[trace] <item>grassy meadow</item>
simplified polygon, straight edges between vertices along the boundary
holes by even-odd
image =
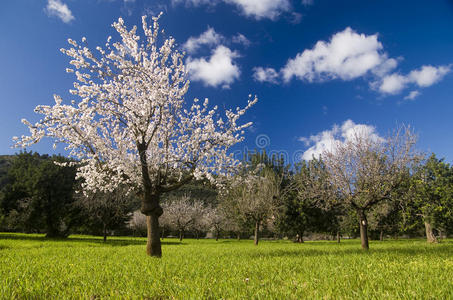
[[[163,246],[163,259],[146,257],[144,238],[112,238],[105,244],[100,238],[89,236],[71,236],[66,240],[49,240],[40,235],[10,234],[0,233],[0,294],[2,299],[102,299],[106,298],[159,299],[370,299],[453,299],[453,240],[445,240],[436,245],[427,244],[424,240],[402,240],[372,241],[368,252],[360,251],[360,240],[346,240],[339,244],[329,241],[307,242],[299,244],[288,241],[263,241],[256,248],[251,240],[185,240],[181,243],[174,239],[165,239]]]

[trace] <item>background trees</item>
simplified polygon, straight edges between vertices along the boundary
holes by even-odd
[[[191,229],[197,232],[197,235],[204,227],[203,219],[204,211],[204,206],[202,202],[197,199],[191,198],[188,194],[178,197],[174,196],[168,199],[163,205],[165,209],[162,218],[162,225],[167,226],[179,232],[179,240],[182,241],[187,230]]]
[[[427,241],[433,243],[438,242],[434,232],[435,227],[439,232],[448,230],[452,226],[453,206],[453,170],[450,165],[446,163],[433,154],[417,168],[416,172],[412,178],[411,193],[412,196],[409,203],[406,204],[409,214],[405,215],[421,219],[424,225]]]
[[[230,215],[235,214],[241,216],[235,220],[239,223],[252,223],[254,227],[254,243],[258,246],[260,229],[263,224],[271,218],[275,218],[279,201],[280,191],[282,181],[282,177],[278,175],[273,167],[271,160],[269,160],[265,152],[251,154],[248,162],[244,162],[244,166],[240,172],[228,180],[223,196],[224,207],[230,211]]]
[[[8,227],[29,232],[39,232],[44,231],[48,237],[65,237],[70,233],[70,229],[78,223],[79,210],[75,204],[74,191],[76,171],[74,167],[57,165],[55,162],[61,163],[70,161],[60,156],[50,156],[29,152],[22,152],[13,159],[6,175],[7,184],[2,189],[0,203],[2,211],[6,214],[5,221]]]
[[[101,230],[105,242],[107,240],[107,236],[110,230],[121,228],[131,219],[131,212],[137,207],[139,202],[133,193],[128,193],[128,188],[120,186],[111,192],[104,192],[98,191],[84,194],[80,192],[77,198],[77,205],[81,207],[86,216],[89,217],[89,220],[85,220],[85,224],[91,227],[94,232]]]

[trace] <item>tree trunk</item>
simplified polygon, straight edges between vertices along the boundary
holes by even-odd
[[[255,226],[254,242],[254,245],[258,245],[259,239],[259,233],[260,221],[256,221]]]
[[[180,230],[179,233],[179,241],[181,242],[183,239],[183,230]]]
[[[216,231],[216,241],[218,241],[219,237],[219,231]]]
[[[239,241],[241,237],[240,232],[238,232],[237,235],[237,240]]]
[[[103,224],[103,238],[104,244],[107,240],[107,229],[106,224]]]
[[[296,242],[300,243],[304,243],[303,236],[303,232],[296,235]]]
[[[146,220],[147,218],[147,255],[157,257],[162,257],[161,240],[160,242],[158,215],[154,213],[150,214],[152,215],[147,215]]]
[[[367,231],[367,227],[368,225],[366,215],[364,210],[358,210],[357,213],[359,217],[360,232],[361,242],[361,246],[364,250],[368,250],[369,248],[368,236]]]
[[[149,256],[160,257],[162,256],[161,244],[159,230],[159,218],[163,213],[163,208],[159,205],[160,195],[152,185],[147,162],[147,146],[144,142],[137,145],[139,153],[141,166],[143,189],[143,196],[141,206],[141,212],[147,216],[147,253]]]
[[[164,239],[164,237],[165,227],[162,227],[161,238],[163,241]]]
[[[341,241],[341,234],[339,230],[337,232],[337,243],[340,243]]]
[[[432,243],[437,243],[437,239],[433,232],[433,228],[432,228],[430,223],[426,221],[424,221],[425,228],[426,234],[427,242]]]
[[[384,239],[384,232],[381,228],[380,233],[380,241],[383,241]]]

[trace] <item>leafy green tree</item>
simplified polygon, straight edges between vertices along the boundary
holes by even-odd
[[[433,153],[418,169],[413,177],[412,184],[412,190],[413,194],[412,201],[408,204],[407,215],[414,217],[421,217],[424,225],[427,241],[431,243],[436,243],[437,239],[434,232],[434,229],[447,231],[451,227],[453,214],[453,168],[442,159],[438,159]]]
[[[56,164],[57,163],[69,162],[66,158],[59,156],[38,155],[38,153],[26,152],[22,152],[15,157],[8,171],[8,183],[2,190],[1,209],[8,214],[9,223],[15,226],[17,229],[27,231],[46,232],[48,237],[64,237],[68,235],[72,226],[78,222],[78,216],[79,210],[74,204],[75,167],[63,167]]]
[[[106,242],[108,233],[112,230],[124,228],[131,217],[131,213],[137,208],[139,207],[139,199],[132,193],[127,193],[127,189],[120,186],[114,190],[109,192],[104,192],[100,191],[94,192],[89,192],[85,194],[80,193],[77,200],[77,205],[80,206],[88,218],[89,226],[95,233],[102,232],[104,242]]]

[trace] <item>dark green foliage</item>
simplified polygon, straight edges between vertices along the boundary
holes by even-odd
[[[433,153],[416,171],[414,175],[411,179],[410,193],[411,197],[405,208],[405,217],[410,225],[421,227],[420,223],[425,222],[430,224],[438,231],[446,232],[451,234],[453,230],[453,168],[442,159],[438,159]]]
[[[2,189],[0,204],[1,209],[6,216],[7,229],[29,232],[45,232],[50,237],[63,237],[68,235],[72,226],[77,222],[78,210],[74,205],[75,167],[64,167],[56,165],[55,162],[63,163],[70,161],[62,156],[51,156],[28,152],[22,152],[13,159],[7,173],[7,183]]]

